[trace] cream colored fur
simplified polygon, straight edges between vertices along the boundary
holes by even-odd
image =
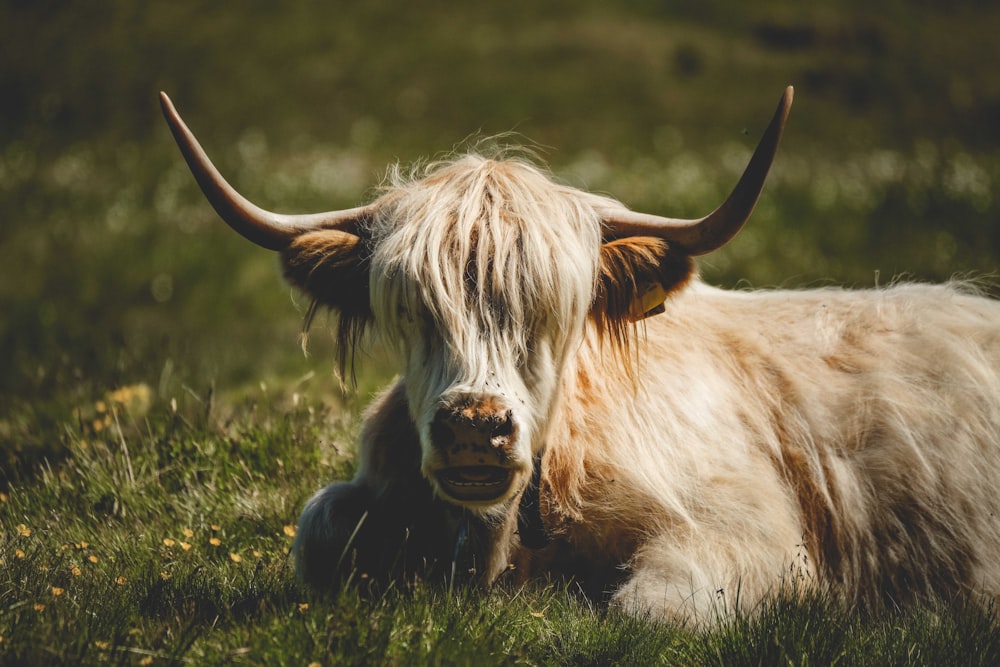
[[[932,595],[1000,592],[1000,498],[1000,304],[967,293],[963,287],[906,285],[871,291],[726,292],[695,282],[669,300],[666,313],[648,320],[639,348],[636,379],[607,363],[593,333],[566,373],[565,398],[551,431],[544,471],[552,501],[550,519],[567,541],[597,549],[633,532],[636,552],[619,555],[632,574],[615,596],[616,603],[666,616],[712,618],[722,600],[730,610],[737,599],[745,606],[793,581],[830,588],[848,600],[864,604],[901,603]]]

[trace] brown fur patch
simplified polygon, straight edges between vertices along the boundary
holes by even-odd
[[[690,257],[671,248],[666,241],[650,237],[631,237],[605,242],[601,249],[597,290],[590,314],[602,335],[610,338],[617,348],[627,349],[635,320],[633,314],[634,304],[651,285],[659,284],[668,294],[683,287],[693,275],[693,263]]]
[[[369,444],[366,452],[372,473],[377,480],[383,481],[393,478],[401,471],[408,475],[414,485],[427,485],[420,474],[421,456],[421,446],[417,430],[409,416],[404,384],[398,383],[381,395],[367,410],[360,441]]]
[[[821,449],[816,451],[817,461],[811,462],[799,439],[803,436],[788,427],[790,413],[796,409],[792,403],[799,392],[792,380],[776,366],[766,363],[766,359],[750,340],[738,337],[723,336],[730,361],[744,377],[746,386],[758,385],[760,390],[753,393],[761,397],[772,397],[761,406],[767,411],[764,420],[755,420],[749,415],[758,413],[753,409],[742,417],[748,430],[772,432],[780,449],[771,456],[773,463],[781,472],[794,494],[804,533],[803,537],[806,553],[816,568],[834,580],[841,579],[845,547],[837,512],[840,504],[836,488],[831,482],[832,472],[829,468],[828,453]],[[815,470],[817,464],[822,470]]]
[[[336,311],[338,315],[338,365],[342,376],[349,360],[372,315],[369,299],[369,250],[363,238],[353,234],[334,230],[322,230],[301,234],[281,254],[285,277],[291,283],[312,296],[315,301]]]
[[[781,463],[786,476],[795,492],[805,531],[804,537],[806,550],[816,567],[835,580],[841,577],[843,548],[837,532],[837,519],[831,504],[837,500],[833,498],[828,502],[801,450],[782,436],[781,441]],[[828,488],[827,492],[833,495],[833,489]]]

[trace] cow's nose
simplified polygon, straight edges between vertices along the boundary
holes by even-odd
[[[438,451],[439,461],[433,474],[439,488],[450,500],[478,505],[495,502],[507,494],[514,479],[515,465],[513,455],[517,432],[517,425],[510,410],[499,401],[486,398],[453,403],[439,409],[433,418],[430,430],[434,448]]]
[[[459,405],[442,407],[437,411],[431,425],[431,436],[434,444],[450,466],[504,465],[510,456],[515,442],[517,429],[511,410],[491,400],[465,401]]]

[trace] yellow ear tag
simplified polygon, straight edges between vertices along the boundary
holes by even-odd
[[[667,297],[667,293],[660,283],[652,283],[647,286],[636,298],[632,303],[630,311],[630,317],[634,320],[643,319],[664,312],[665,308],[664,303]]]

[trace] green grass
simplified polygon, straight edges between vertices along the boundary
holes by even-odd
[[[598,608],[575,595],[572,585],[555,584],[481,591],[423,581],[377,591],[361,582],[331,597],[304,590],[296,584],[287,557],[299,505],[325,479],[349,473],[350,443],[357,424],[306,395],[275,395],[259,390],[214,413],[189,393],[172,400],[147,396],[141,385],[80,408],[78,420],[64,429],[65,458],[58,464],[41,466],[34,484],[10,490],[0,501],[0,662],[7,664],[354,664],[527,664],[532,665],[701,664],[995,664],[1000,657],[1000,632],[992,611],[970,606],[941,606],[867,619],[820,596],[779,597],[765,603],[753,617],[738,617],[709,632],[661,625]]]
[[[997,664],[1000,647],[993,611],[946,604],[868,618],[819,598],[775,599],[757,615],[705,632],[659,626],[593,607],[563,584],[484,593],[423,582],[378,593],[355,587],[330,600],[298,588],[288,562],[289,534],[305,498],[330,480],[349,476],[361,408],[392,373],[376,352],[359,360],[358,387],[344,391],[334,377],[331,338],[315,326],[308,359],[297,350],[304,300],[282,284],[274,257],[233,235],[206,206],[162,124],[155,95],[166,89],[227,176],[265,206],[294,211],[353,205],[367,197],[388,163],[441,155],[471,136],[515,130],[537,145],[557,176],[575,185],[615,195],[637,209],[693,216],[716,204],[735,180],[785,84],[796,84],[796,104],[771,180],[751,223],[731,245],[700,263],[707,280],[724,285],[874,284],[906,272],[922,281],[996,272],[1000,259],[1000,148],[999,7],[989,2],[755,2],[518,2],[496,4],[410,3],[243,3],[239,8],[191,3],[5,3],[0,12],[0,253],[0,663],[304,664]]]

